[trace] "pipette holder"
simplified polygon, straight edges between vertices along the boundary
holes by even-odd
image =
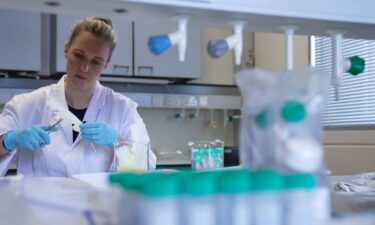
[[[208,53],[211,57],[215,58],[219,58],[220,57],[226,52],[232,49],[234,49],[235,61],[236,66],[241,64],[242,51],[243,47],[243,30],[246,23],[245,21],[232,21],[231,24],[233,28],[233,35],[230,36],[223,39],[217,40],[213,40],[209,41],[207,48]]]
[[[155,54],[155,55],[159,55],[164,52],[171,47],[177,44],[179,61],[181,62],[185,61],[186,50],[187,42],[187,27],[190,17],[186,16],[177,16],[172,18],[173,20],[177,20],[178,28],[178,30],[174,32],[164,35],[160,35],[150,36],[148,44],[151,52]]]

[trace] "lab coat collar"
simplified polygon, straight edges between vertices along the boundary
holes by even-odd
[[[67,102],[65,96],[64,84],[66,75],[64,75],[58,82],[58,83],[52,86],[51,91],[49,98],[50,97],[54,98],[57,102],[61,104],[61,106],[68,110],[68,107]],[[70,122],[68,121],[62,121],[58,126],[59,129],[63,131],[66,137],[67,143],[72,144],[73,135],[72,134],[72,126]],[[57,121],[56,115],[59,111],[60,110],[52,107],[54,106],[48,106],[53,108],[51,108],[51,109],[53,120],[53,121]]]
[[[93,94],[91,98],[83,120],[87,122],[92,122],[96,121],[99,115],[100,111],[103,107],[105,103],[105,98],[106,94],[105,93],[106,89],[97,80],[96,82]],[[67,75],[64,75],[52,89],[51,92],[51,97],[54,97],[58,102],[62,104],[62,106],[68,110],[67,102],[65,96],[65,90],[64,85],[65,79]],[[64,121],[60,124],[63,130],[69,143],[73,144],[73,147],[77,143],[82,139],[81,135],[78,136],[74,143],[72,143],[72,126],[68,121]],[[52,110],[54,114],[59,110]]]

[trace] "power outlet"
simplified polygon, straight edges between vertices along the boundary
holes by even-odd
[[[163,107],[164,105],[164,96],[162,95],[153,95],[152,98],[152,105],[155,107]]]
[[[206,96],[200,96],[199,99],[199,106],[204,106],[204,107],[208,106],[208,97]]]
[[[165,102],[166,106],[171,107],[180,107],[182,106],[182,102],[180,97],[178,96],[172,95],[168,95],[167,97],[166,95],[166,100]]]

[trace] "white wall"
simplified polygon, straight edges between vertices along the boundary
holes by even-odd
[[[331,131],[325,131],[325,139],[326,161],[328,165],[334,174],[342,175],[347,174],[355,174],[365,172],[375,172],[375,130],[345,130],[335,131],[329,130]]]
[[[284,70],[284,50],[285,52],[284,36],[283,34],[267,33],[262,33],[258,32],[254,34],[255,65],[256,67],[264,69],[275,72],[280,72]],[[309,52],[308,37],[299,35],[295,35],[294,40],[294,68],[298,69],[299,68],[307,66],[309,61]]]
[[[224,140],[226,146],[238,146],[238,139],[237,141],[238,133],[238,121],[229,124],[224,128],[224,114],[223,110],[214,110],[213,119],[217,120],[217,126],[215,129],[207,124],[211,118],[209,110],[199,110],[199,119],[175,119],[174,114],[182,111],[178,109],[167,109],[141,108],[139,111],[147,127],[150,136],[152,149],[155,150],[157,155],[161,155],[170,152],[176,152],[177,149],[190,158],[190,153],[187,145],[189,141],[212,141],[216,139]],[[228,115],[232,115],[234,113],[240,113],[235,111],[228,111]],[[194,110],[187,110],[186,114],[196,111]],[[163,157],[159,157],[160,160]]]

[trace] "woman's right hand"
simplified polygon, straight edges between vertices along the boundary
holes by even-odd
[[[33,150],[40,149],[46,145],[50,144],[50,136],[48,132],[49,130],[49,125],[44,125],[40,124],[38,125],[34,125],[27,129],[17,129],[10,131],[4,135],[3,142],[4,147],[8,151],[12,151],[18,148]]]

